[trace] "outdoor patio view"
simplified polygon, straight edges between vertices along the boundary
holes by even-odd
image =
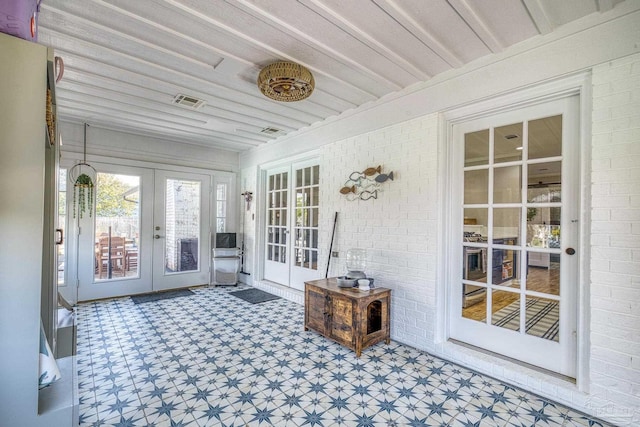
[[[105,173],[98,173],[96,190],[95,227],[95,280],[119,279],[129,277],[138,277],[138,269],[140,217],[140,176],[134,176]]]

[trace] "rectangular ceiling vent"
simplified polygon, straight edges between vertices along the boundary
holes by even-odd
[[[271,127],[267,127],[263,129],[262,128],[261,133],[262,133],[270,135],[277,134],[283,131],[280,131],[282,130],[275,128]]]
[[[181,94],[179,94],[174,97],[173,102],[175,104],[180,105],[187,108],[196,109],[200,108],[201,106],[205,104],[205,101],[192,96]]]

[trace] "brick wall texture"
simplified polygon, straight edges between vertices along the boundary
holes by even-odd
[[[591,382],[589,403],[601,417],[617,417],[622,419],[627,415],[635,415],[635,419],[640,423],[640,55],[635,55],[594,67],[592,80],[593,90],[591,173],[591,242],[590,301],[591,307],[590,364]]]

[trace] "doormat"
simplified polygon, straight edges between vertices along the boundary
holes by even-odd
[[[166,291],[158,292],[136,295],[130,297],[135,304],[147,303],[148,302],[153,302],[166,299],[170,299],[180,297],[195,295],[191,290],[187,289],[180,289],[178,290]]]
[[[559,311],[558,302],[534,298],[528,298],[526,305],[526,333],[538,337],[558,342],[559,338]],[[513,330],[518,331],[520,327],[520,320],[519,301],[515,301],[509,305],[499,310],[492,315],[492,324],[498,326]]]
[[[280,297],[254,288],[244,290],[231,292],[229,293],[234,296],[250,303],[255,304],[273,300],[280,299]]]

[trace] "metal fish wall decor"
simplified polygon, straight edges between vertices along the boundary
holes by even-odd
[[[350,174],[348,179],[340,190],[340,193],[346,196],[348,201],[361,200],[366,200],[377,199],[381,184],[385,182],[394,180],[394,172],[382,173],[382,165],[375,167],[369,167],[362,171],[355,171]]]

